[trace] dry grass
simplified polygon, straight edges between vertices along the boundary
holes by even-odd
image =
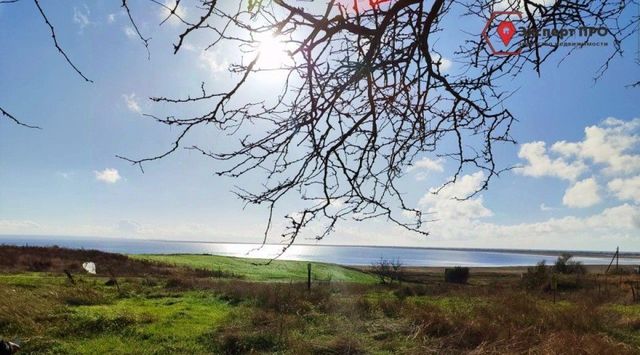
[[[95,353],[107,352],[105,345],[114,338],[133,343],[146,342],[150,329],[154,329],[154,336],[167,337],[158,319],[156,313],[165,312],[181,300],[188,300],[189,306],[174,314],[198,318],[198,334],[171,335],[171,343],[149,342],[159,354],[169,345],[179,349],[195,349],[191,353],[240,354],[276,353],[287,354],[360,354],[379,353],[404,354],[640,354],[640,306],[631,304],[630,292],[624,281],[638,279],[637,275],[596,276],[592,275],[565,275],[557,282],[562,286],[556,295],[546,288],[531,289],[522,284],[518,274],[472,274],[468,285],[447,284],[435,275],[423,275],[420,284],[371,285],[343,283],[315,284],[309,292],[304,283],[258,282],[221,277],[191,269],[151,263],[135,264],[126,257],[82,251],[71,252],[54,248],[48,257],[42,248],[30,251],[23,248],[11,252],[26,252],[10,266],[3,260],[0,264],[4,271],[21,272],[43,268],[49,273],[0,274],[0,333],[18,336],[26,342],[28,350],[37,353],[56,352],[75,347],[83,347]],[[80,278],[74,286],[61,275],[49,276],[72,262],[74,257],[84,260],[91,258],[106,266],[121,263],[142,268],[143,274],[121,277],[121,291],[104,285],[101,278]],[[211,301],[229,311],[212,321],[193,310],[207,309]],[[94,309],[107,312],[79,317],[75,309]],[[141,312],[127,312],[138,306]],[[181,327],[191,324],[188,317]],[[8,253],[0,248],[0,256]],[[109,314],[111,308],[120,310]]]
[[[139,277],[146,277],[153,276],[167,278],[196,279],[205,277],[232,278],[236,275],[224,272],[199,268],[179,267],[162,263],[131,258],[125,255],[105,252],[95,250],[71,249],[56,247],[29,247],[0,245],[0,272],[40,272],[63,273],[65,269],[73,274],[84,274],[81,264],[85,261],[93,261],[97,266],[97,275],[107,277],[113,276],[120,277],[130,276]]]

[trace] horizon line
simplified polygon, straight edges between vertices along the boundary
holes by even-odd
[[[511,252],[530,254],[533,252],[545,254],[556,254],[564,252],[600,254],[614,254],[616,250],[607,251],[609,250],[569,249],[540,249],[532,248],[528,249],[508,248],[451,247],[421,246],[413,246],[375,245],[353,244],[325,244],[303,243],[295,243],[290,246],[325,247],[375,248],[415,249],[442,250],[481,251],[506,253]],[[151,238],[144,239],[129,237],[84,236],[60,235],[22,234],[0,234],[0,240],[4,237],[29,237],[54,239],[57,238],[85,238],[104,239],[153,242],[172,243],[203,244],[233,244],[250,245],[273,246],[282,246],[287,243],[269,243],[238,241],[217,241],[165,239]],[[620,251],[620,255],[629,255],[636,256],[640,255],[640,250],[634,251]]]

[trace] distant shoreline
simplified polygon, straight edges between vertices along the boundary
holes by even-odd
[[[492,253],[508,253],[530,255],[536,255],[555,256],[565,253],[569,253],[575,256],[584,257],[612,257],[615,251],[587,250],[565,250],[543,249],[524,249],[502,248],[473,248],[451,247],[404,246],[362,245],[338,244],[323,244],[297,243],[293,246],[312,247],[329,247],[338,248],[342,247],[351,248],[380,248],[426,250],[459,251],[487,252]],[[189,240],[146,239],[140,239],[127,237],[119,238],[118,237],[66,236],[28,235],[0,235],[0,245],[3,239],[29,238],[38,239],[46,239],[52,242],[56,239],[67,240],[85,239],[126,241],[172,243],[197,244],[240,245],[260,245],[260,243],[244,242]],[[640,251],[620,251],[620,257],[629,258],[640,258]],[[284,244],[272,243],[265,243],[265,246],[281,246]]]
[[[306,244],[294,244],[294,246],[317,247],[330,247],[337,248],[341,247],[356,248],[380,248],[403,249],[437,250],[450,251],[464,251],[485,252],[508,253],[532,255],[538,255],[555,256],[564,253],[569,253],[575,256],[588,257],[597,257],[612,256],[616,251],[567,250],[530,249],[482,248],[439,247],[403,246],[358,245],[324,244]],[[251,245],[258,245],[261,243],[237,242],[226,242],[194,241],[167,240],[155,239],[144,239],[148,241],[172,243],[207,244]],[[640,258],[640,252],[626,252],[620,251],[620,257],[631,258]],[[269,243],[265,243],[266,246],[280,246],[284,244]]]

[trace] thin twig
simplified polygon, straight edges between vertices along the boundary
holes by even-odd
[[[21,126],[34,129],[42,129],[41,127],[32,125],[26,124],[20,121],[12,115],[6,111],[1,107],[0,108],[0,113],[2,113],[2,115],[13,121],[17,124]]]
[[[55,30],[53,26],[50,22],[45,13],[40,5],[39,0],[34,0],[34,4],[35,3],[43,19],[47,25],[49,27],[54,44],[59,53],[64,57],[67,62],[83,79],[88,82],[93,83],[93,81],[87,78],[74,64],[70,59],[63,49],[62,49],[57,40]]]

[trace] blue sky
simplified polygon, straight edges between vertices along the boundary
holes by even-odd
[[[0,105],[25,121],[41,126],[44,130],[29,130],[0,120],[0,234],[98,236],[135,238],[259,242],[266,219],[264,207],[245,207],[230,191],[236,183],[252,188],[260,185],[258,177],[232,180],[214,176],[217,163],[192,152],[184,151],[145,166],[145,174],[114,155],[142,157],[166,150],[176,133],[143,117],[141,113],[166,114],[177,108],[150,103],[148,96],[184,96],[198,92],[202,80],[209,88],[229,85],[228,64],[238,60],[233,49],[210,52],[201,51],[207,37],[197,36],[178,55],[172,55],[172,45],[183,27],[171,21],[159,26],[162,16],[161,8],[138,1],[132,9],[143,34],[151,36],[151,60],[147,60],[146,50],[132,34],[125,14],[114,1],[66,1],[64,7],[42,2],[66,52],[94,84],[83,82],[55,51],[48,33],[32,2],[0,5]],[[638,40],[634,37],[624,44],[625,56],[617,58],[598,82],[592,80],[608,51],[604,47],[580,49],[562,64],[552,61],[544,67],[541,78],[531,72],[497,83],[506,89],[519,89],[506,103],[519,120],[513,134],[519,144],[499,146],[497,158],[502,166],[522,165],[492,182],[489,189],[470,201],[454,202],[451,198],[475,188],[483,176],[470,170],[459,182],[436,197],[429,193],[451,175],[454,164],[427,155],[403,177],[407,200],[424,211],[437,212],[439,221],[428,227],[432,235],[427,238],[402,231],[383,220],[362,224],[345,220],[334,233],[321,244],[349,244],[520,248],[609,249],[640,250],[640,89],[625,86],[640,78],[636,55]],[[460,67],[455,57],[449,55],[461,43],[461,30],[450,25],[438,43],[453,72]],[[212,127],[196,131],[188,140],[224,148],[230,140]],[[273,80],[256,80],[244,94],[248,98],[271,98]],[[179,107],[178,113],[195,113],[199,107]],[[198,15],[185,10],[185,17]]]

